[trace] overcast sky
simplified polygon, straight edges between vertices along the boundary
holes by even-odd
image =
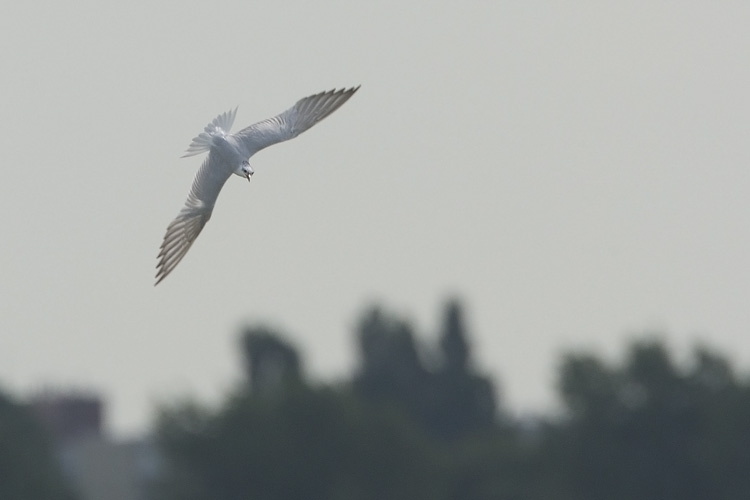
[[[660,330],[675,352],[684,354],[698,341],[717,348],[744,370],[750,369],[750,143],[748,139],[750,76],[750,4],[743,2],[515,2],[380,1],[376,2],[156,2],[133,0],[113,7],[106,2],[11,2],[0,19],[0,142],[4,155],[0,199],[3,217],[0,261],[0,386],[22,397],[44,388],[97,390],[107,397],[111,428],[121,436],[147,430],[158,402],[185,395],[216,402],[241,376],[236,334],[243,323],[265,322],[282,329],[303,352],[308,369],[317,380],[333,380],[348,373],[357,358],[352,330],[364,308],[375,301],[412,320],[421,336],[433,334],[445,299],[454,294],[464,299],[479,366],[500,379],[506,405],[516,413],[554,409],[556,371],[561,351],[585,348],[609,357],[621,354],[633,334]],[[239,105],[235,129],[279,113],[302,97],[322,90],[362,84],[361,90],[331,117],[293,141],[270,148],[255,156],[252,183],[233,176],[222,191],[212,219],[184,260],[161,285],[153,287],[157,251],[166,227],[182,206],[202,158],[179,159],[192,138],[217,114]]]

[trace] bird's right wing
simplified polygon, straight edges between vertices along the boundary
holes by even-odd
[[[292,107],[280,114],[252,125],[238,132],[235,136],[244,148],[249,157],[264,148],[274,144],[294,138],[331,114],[350,98],[359,88],[358,86],[348,89],[334,90],[323,92],[301,99]]]
[[[186,202],[179,214],[169,225],[159,251],[155,285],[162,281],[177,265],[185,255],[211,216],[215,203],[224,184],[232,173],[232,167],[217,154],[212,152],[206,159],[197,174]]]

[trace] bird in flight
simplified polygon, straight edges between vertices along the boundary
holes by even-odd
[[[197,174],[185,204],[175,219],[169,224],[157,257],[156,286],[169,275],[185,255],[209,219],[222,187],[233,173],[249,180],[254,171],[249,162],[249,158],[259,151],[271,145],[291,139],[307,130],[339,108],[358,90],[358,86],[352,88],[323,92],[301,99],[293,106],[279,115],[256,123],[233,134],[228,133],[235,119],[237,108],[219,115],[192,141],[183,157],[193,156],[205,152],[209,153]]]

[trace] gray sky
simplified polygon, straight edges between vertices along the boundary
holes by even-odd
[[[646,330],[663,330],[670,345],[682,354],[698,340],[724,351],[743,369],[750,367],[750,143],[747,138],[750,107],[750,4],[743,2],[491,2],[390,1],[368,2],[134,2],[110,6],[100,2],[12,2],[0,20],[0,143],[5,156],[0,201],[4,218],[0,251],[0,385],[22,395],[44,388],[95,388],[109,397],[109,418],[117,434],[146,430],[156,402],[185,394],[214,402],[241,376],[235,336],[243,322],[265,321],[284,330],[304,352],[309,370],[321,381],[346,374],[356,361],[352,328],[364,307],[375,300],[411,318],[423,335],[436,328],[444,299],[454,293],[464,298],[480,366],[500,378],[506,403],[516,412],[551,409],[560,351],[588,347],[608,356],[621,353],[629,335]],[[201,159],[178,159],[191,140],[216,115],[239,104],[236,129],[280,112],[306,94],[362,83],[362,89],[334,115],[297,139],[254,156],[252,185],[236,176],[225,185],[212,219],[185,259],[157,289],[152,286],[157,251],[167,225],[181,208]]]

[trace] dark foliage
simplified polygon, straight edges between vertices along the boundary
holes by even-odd
[[[677,366],[661,341],[634,342],[622,364],[613,364],[586,353],[566,354],[561,363],[559,389],[565,412],[559,417],[540,420],[511,420],[498,408],[493,381],[476,371],[460,303],[448,302],[436,346],[420,345],[410,323],[374,307],[363,315],[357,330],[361,360],[350,382],[327,388],[312,387],[305,381],[298,352],[269,329],[252,329],[245,333],[243,344],[248,364],[248,384],[217,410],[207,410],[188,402],[164,411],[158,433],[166,463],[155,497],[167,500],[309,499],[314,500],[428,499],[437,500],[653,500],[746,499],[750,487],[750,384],[736,376],[725,358],[699,347],[690,366]]]
[[[443,440],[451,440],[492,429],[496,414],[495,388],[489,378],[479,375],[474,371],[470,358],[470,350],[459,303],[452,300],[446,307],[445,319],[439,342],[439,351],[432,363],[424,363],[410,325],[402,320],[388,316],[376,307],[366,313],[359,327],[359,343],[361,358],[361,366],[354,379],[354,392],[369,401],[397,406],[422,425],[431,436]]]
[[[241,337],[247,377],[251,390],[258,393],[270,393],[278,390],[283,386],[300,384],[302,380],[302,370],[299,355],[294,347],[284,340],[275,332],[268,327],[260,327],[247,328]]]

